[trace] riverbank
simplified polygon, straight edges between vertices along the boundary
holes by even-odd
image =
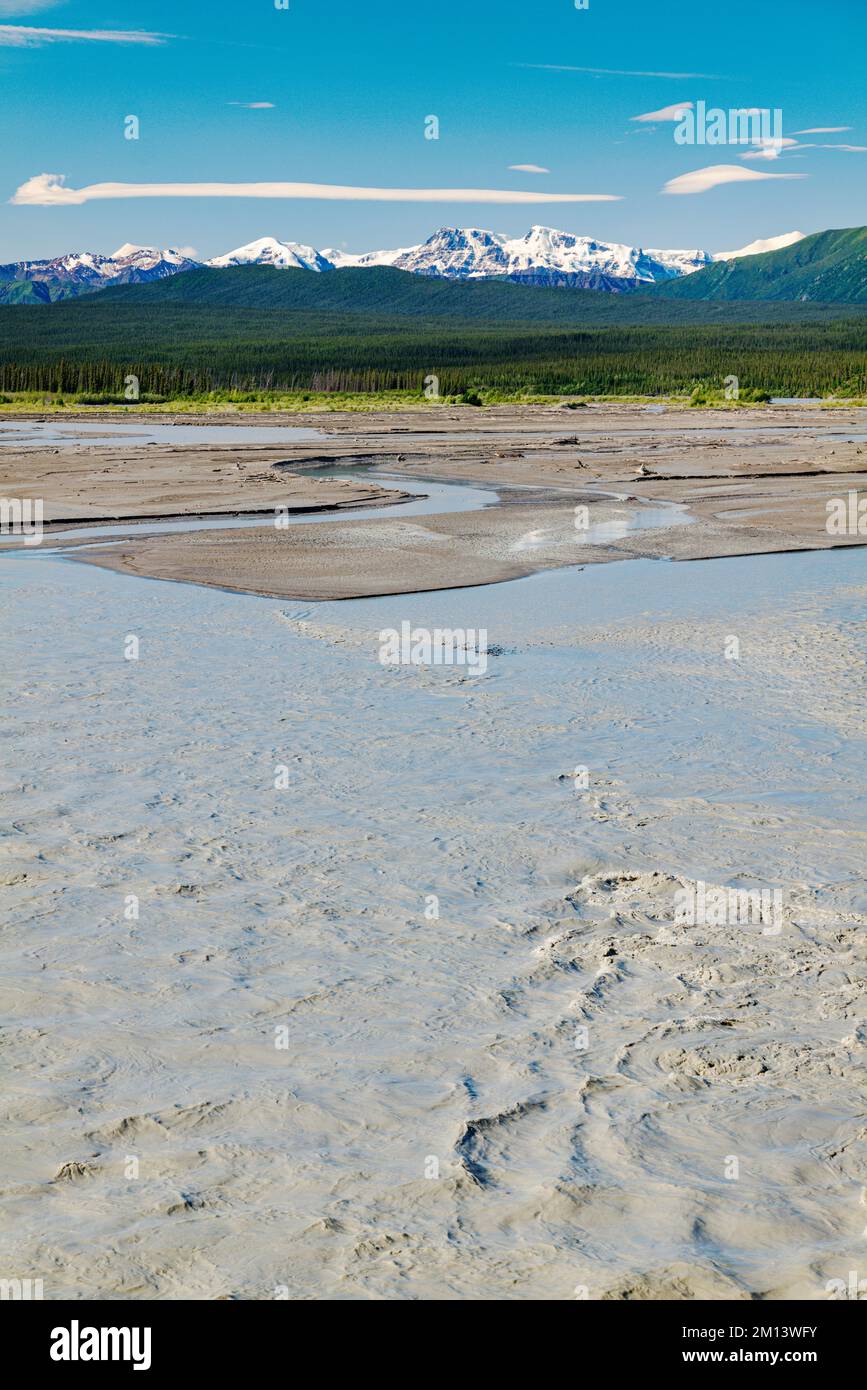
[[[242,428],[231,415],[194,425],[176,418],[94,422],[23,421],[7,426],[9,447],[0,450],[0,495],[27,495],[38,479],[49,520],[138,520],[268,513],[268,526],[154,536],[133,534],[80,552],[81,561],[141,576],[226,587],[256,594],[309,599],[365,596],[499,582],[556,567],[638,558],[693,560],[863,544],[867,536],[828,528],[829,504],[863,488],[867,465],[867,412],[856,408],[825,412],[813,405],[742,407],[733,414],[596,402],[579,411],[550,406],[499,406],[479,411],[440,407],[433,416],[405,413],[251,418]],[[314,535],[274,527],[275,511],[351,510],[405,503],[402,479],[423,487],[426,479],[485,487],[499,502],[469,516],[462,512],[425,517],[323,522]]]

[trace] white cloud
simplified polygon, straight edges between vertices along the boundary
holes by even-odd
[[[808,134],[831,133],[841,133],[852,129],[852,126],[837,126],[833,127],[820,127],[806,128],[802,130],[793,133],[799,135]]]
[[[18,16],[24,14],[28,15],[55,7],[66,0],[0,0],[0,16]]]
[[[847,152],[867,152],[867,146],[862,146],[840,143],[799,142],[790,138],[782,138],[778,141],[771,139],[759,142],[766,147],[749,153],[740,154],[740,158],[749,160],[760,159],[774,159],[778,157],[781,150],[789,152],[812,149],[829,150],[841,150]]]
[[[287,198],[344,201],[522,204],[595,202],[620,201],[620,195],[573,193],[544,193],[524,191],[459,188],[416,189],[349,186],[294,182],[231,183],[223,182],[134,184],[130,183],[100,183],[77,189],[65,187],[65,175],[43,173],[28,180],[17,189],[10,202],[17,205],[46,206],[78,205],[95,200],[134,198],[189,197],[276,199]]]
[[[516,164],[508,166],[510,170],[529,173],[540,174],[547,174],[551,172],[549,168],[532,164]]]
[[[702,193],[715,187],[735,182],[750,182],[772,179],[789,179],[806,177],[798,173],[786,173],[776,174],[749,169],[736,165],[720,164],[699,169],[679,176],[667,182],[661,192],[668,194],[681,195]]]
[[[254,110],[275,109],[275,104],[271,102],[245,102],[231,101],[229,105],[249,110]]]
[[[654,122],[679,121],[689,111],[693,109],[693,101],[687,101],[667,106],[655,111],[633,116],[631,120],[637,122]]]
[[[720,80],[718,75],[693,72],[638,71],[626,70],[614,70],[566,65],[517,63],[513,66],[539,70],[582,73],[594,75],[617,76],[679,80],[695,79]]]
[[[741,159],[753,160],[760,159],[778,159],[781,151],[794,149],[809,148],[790,137],[760,137],[754,142],[758,148],[740,155]]]
[[[155,45],[164,43],[171,35],[141,31],[91,30],[75,30],[44,28],[15,25],[0,25],[0,46],[32,48],[59,42],[74,42],[79,41]]]

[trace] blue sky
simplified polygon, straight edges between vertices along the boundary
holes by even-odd
[[[867,145],[867,102],[862,75],[867,35],[866,0],[786,0],[774,5],[732,0],[720,5],[597,0],[577,11],[573,0],[497,0],[471,5],[375,0],[291,0],[283,11],[270,0],[152,0],[146,5],[49,0],[0,0],[0,261],[54,255],[69,250],[113,251],[122,242],[192,247],[205,258],[263,235],[352,250],[414,244],[442,224],[489,227],[518,236],[534,223],[643,246],[733,249],[762,236],[867,223],[867,152],[833,147]],[[635,117],[701,99],[710,106],[782,109],[784,135],[798,142],[775,158],[743,160],[739,148],[675,144],[673,120],[635,121]],[[289,183],[431,191],[427,202],[306,197],[190,196],[191,185]],[[662,189],[683,174],[722,164],[771,177],[719,184],[701,192],[674,195]],[[18,205],[8,202],[22,185],[46,173],[61,175],[83,201],[46,205],[38,184]],[[531,193],[528,204],[437,196],[440,190],[485,189],[506,200],[516,189]],[[184,196],[130,197],[130,188],[180,183]],[[620,201],[545,203],[541,194],[610,195]],[[124,118],[132,114],[142,123],[138,141],[124,139]],[[424,139],[425,116],[439,118],[440,139]],[[104,183],[124,185],[105,198],[86,191]],[[516,164],[536,165],[546,173],[513,170]],[[108,37],[67,37],[60,30]]]

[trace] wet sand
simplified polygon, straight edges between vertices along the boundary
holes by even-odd
[[[221,445],[214,447],[154,444],[141,446],[133,435],[128,442],[91,443],[82,434],[47,448],[8,441],[0,450],[0,496],[42,498],[46,525],[76,522],[97,524],[115,520],[156,521],[187,517],[231,516],[265,513],[273,520],[275,507],[284,506],[293,512],[385,505],[400,500],[400,494],[369,483],[298,477],[280,466],[285,450],[279,446]],[[64,430],[75,426],[64,420]]]
[[[865,543],[867,536],[830,536],[826,528],[828,501],[864,486],[867,459],[867,411],[780,406],[732,411],[666,410],[601,404],[574,411],[556,407],[505,407],[367,416],[290,417],[326,437],[300,440],[287,431],[287,444],[123,447],[85,443],[57,454],[36,450],[0,460],[0,489],[14,496],[39,477],[50,517],[133,518],[249,513],[283,504],[296,510],[378,504],[402,500],[371,483],[293,476],[301,468],[377,466],[396,476],[468,482],[496,489],[501,505],[474,514],[352,523],[324,523],[314,536],[267,527],[134,538],[81,553],[79,560],[142,576],[197,583],[266,595],[307,599],[368,596],[499,582],[555,567],[646,556],[690,560]],[[615,523],[631,510],[638,522],[644,505],[686,510],[690,525]],[[576,508],[587,507],[588,533],[576,525]]]
[[[867,554],[853,550],[671,565],[640,561],[547,572],[513,585],[312,606],[139,580],[31,551],[0,563],[4,667],[12,685],[2,765],[0,992],[4,1069],[1,1267],[45,1278],[45,1299],[350,1299],[827,1299],[827,1283],[861,1267],[864,1246],[865,736]],[[377,658],[380,629],[403,621],[487,628],[494,656],[478,679],[459,668],[383,668]],[[782,931],[674,922],[675,892],[698,882],[782,891]],[[127,632],[141,634],[140,660],[123,660]],[[740,660],[724,659],[728,634],[739,634]],[[287,789],[275,790],[275,766],[290,769]]]

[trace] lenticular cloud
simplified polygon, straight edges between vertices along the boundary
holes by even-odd
[[[28,180],[17,189],[10,202],[16,205],[46,206],[77,205],[94,200],[133,198],[190,197],[282,199],[287,198],[346,201],[488,203],[509,204],[570,203],[617,201],[620,195],[588,193],[545,193],[534,191],[446,188],[419,189],[366,187],[297,182],[232,183],[224,182],[135,184],[131,183],[100,183],[77,189],[66,187],[65,175],[44,173]]]

